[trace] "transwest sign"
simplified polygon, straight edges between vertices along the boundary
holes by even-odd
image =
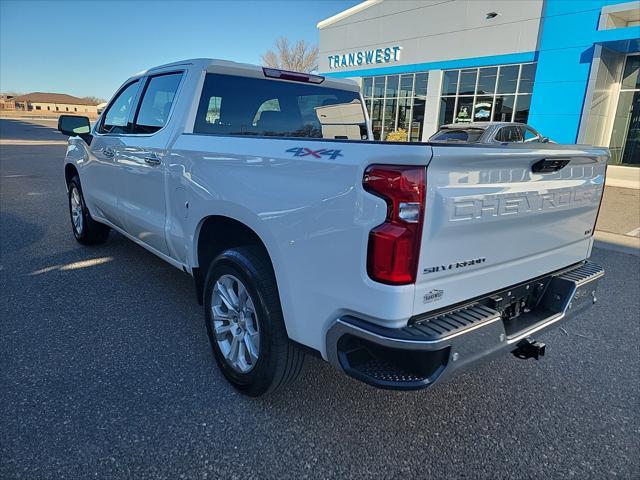
[[[392,46],[394,47],[378,48],[328,56],[329,64],[329,68],[335,68],[387,63],[399,61],[402,47],[398,46]]]

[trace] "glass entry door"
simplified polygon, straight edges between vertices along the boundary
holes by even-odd
[[[609,147],[611,152],[613,164],[633,166],[640,166],[640,55],[633,55],[627,57],[623,75],[616,113]]]

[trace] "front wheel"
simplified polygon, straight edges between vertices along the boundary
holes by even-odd
[[[86,245],[98,244],[106,241],[109,234],[110,228],[93,220],[86,206],[78,177],[74,176],[69,183],[68,188],[68,202],[72,228],[74,236],[79,243]]]
[[[302,369],[305,356],[304,352],[289,340],[285,328],[275,278],[270,264],[261,251],[253,247],[241,247],[224,251],[211,264],[205,282],[205,313],[207,330],[215,359],[224,376],[233,386],[246,395],[257,396],[276,390],[297,378]]]

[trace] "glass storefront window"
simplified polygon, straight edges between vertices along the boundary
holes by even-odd
[[[459,97],[457,107],[456,113],[455,122],[460,123],[467,123],[472,121],[471,114],[472,116],[473,102],[474,98],[472,97]]]
[[[370,98],[364,98],[364,102],[366,110],[371,114],[372,103],[372,99]]]
[[[425,100],[419,99],[415,99],[413,107],[411,126],[409,133],[410,141],[420,141],[421,139],[424,122]]]
[[[517,65],[501,67],[499,76],[497,93],[502,94],[516,93],[519,70],[519,66]]]
[[[444,71],[440,107],[439,125],[458,122],[507,121],[527,122],[536,67],[535,63]]]
[[[532,93],[535,74],[536,66],[535,64],[528,64],[522,66],[520,76],[520,80],[518,89],[518,93]]]
[[[385,77],[374,77],[372,78],[373,82],[373,97],[376,98],[382,98],[384,97],[385,87]]]
[[[413,103],[413,99],[408,97],[400,98],[398,103],[399,103],[397,124],[397,128],[407,130],[409,129],[409,123],[411,115]]]
[[[627,129],[627,136],[622,154],[621,163],[627,165],[640,166],[640,91],[634,91],[631,103],[631,107],[629,110],[629,121]]]
[[[518,95],[516,100],[515,113],[513,121],[515,122],[526,123],[528,118],[531,100],[531,95]]]
[[[486,94],[492,94],[495,92],[495,88],[497,77],[497,67],[490,68],[481,68],[479,74],[478,85],[476,93],[481,95]]]
[[[370,116],[371,120],[371,124],[374,137],[374,139],[380,139],[382,131],[383,99],[374,99],[372,104],[372,108]]]
[[[409,141],[420,141],[423,129],[428,73],[423,73],[395,75],[362,78],[362,90],[366,106],[369,111],[374,139],[379,140],[384,140],[390,132],[400,129],[407,129]]]
[[[630,55],[626,59],[617,106],[609,147],[611,154],[611,163],[640,167],[640,55]]]
[[[454,115],[456,99],[455,97],[441,97],[439,125],[441,125],[453,123],[453,119]]]
[[[427,73],[419,73],[415,75],[415,92],[414,96],[421,98],[426,98],[428,75]]]
[[[445,71],[443,75],[442,95],[456,95],[457,93],[458,78],[459,74],[459,70],[452,70],[450,71]]]
[[[397,106],[397,99],[393,98],[387,98],[385,101],[384,119],[383,123],[385,135],[392,131],[395,130]]]
[[[473,119],[474,122],[483,121],[490,121],[492,114],[493,100],[493,96],[478,96],[475,101]]]
[[[402,75],[400,81],[400,88],[399,97],[411,97],[413,90],[414,74],[408,75]]]
[[[513,114],[515,102],[515,95],[503,95],[501,96],[496,96],[495,103],[495,107],[493,120],[495,121],[508,122],[512,121]]]
[[[470,70],[462,70],[460,74],[460,80],[459,95],[473,95],[476,89],[477,69]]]
[[[374,78],[371,77],[363,79],[363,96],[366,98],[372,97],[373,93],[373,79]]]
[[[623,75],[622,84],[622,89],[640,89],[640,55],[635,56],[631,56],[627,57],[627,59]]]
[[[399,75],[387,76],[385,95],[388,98],[394,98],[398,96],[398,89]]]

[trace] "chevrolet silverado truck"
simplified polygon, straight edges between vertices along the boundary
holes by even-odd
[[[509,351],[524,359],[544,355],[544,345],[533,338],[582,312],[596,301],[596,287],[604,269],[589,261],[608,159],[608,150],[586,146],[539,143],[462,144],[374,142],[367,112],[356,82],[210,59],[194,59],[149,69],[126,80],[92,127],[86,117],[61,115],[58,129],[69,137],[64,168],[73,235],[83,245],[103,243],[113,229],[193,277],[198,301],[204,305],[205,322],[214,357],[225,378],[240,391],[253,397],[278,389],[299,376],[306,354],[318,355],[352,377],[381,388],[412,390],[434,385],[479,362]]]

